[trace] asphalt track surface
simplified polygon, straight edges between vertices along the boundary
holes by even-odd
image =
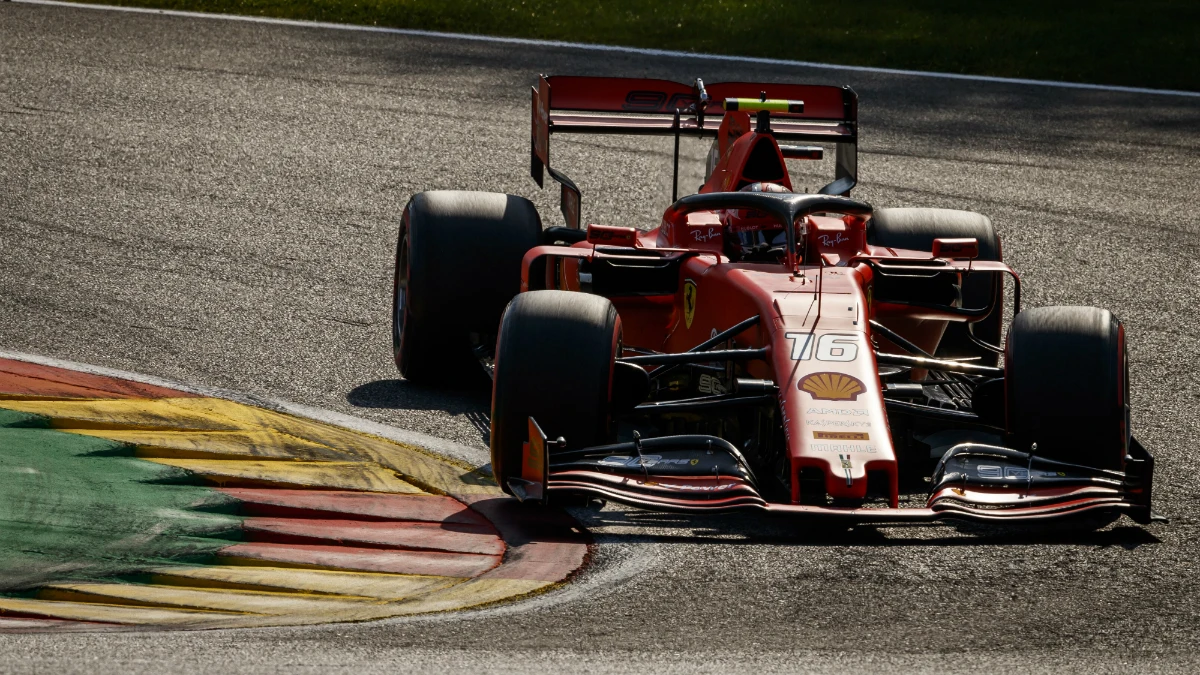
[[[566,589],[495,609],[401,621],[295,629],[104,635],[0,635],[0,670],[17,672],[355,671],[530,672],[975,670],[989,668],[1036,672],[1194,671],[1200,664],[1200,556],[1195,448],[1199,442],[1196,309],[1200,300],[1200,105],[1193,99],[980,83],[622,55],[0,3],[0,347],[321,406],[486,449],[488,393],[425,391],[398,380],[390,360],[389,309],[396,218],[411,193],[432,188],[496,189],[534,197],[547,224],[559,222],[554,191],[539,194],[528,177],[529,86],[538,72],[739,80],[789,80],[852,85],[862,94],[862,184],[855,195],[877,205],[957,207],[985,212],[997,222],[1007,259],[1023,276],[1027,305],[1092,304],[1110,308],[1126,322],[1131,349],[1135,433],[1159,459],[1155,501],[1172,523],[1142,528],[1124,520],[1100,533],[963,531],[950,527],[859,527],[843,534],[748,517],[693,519],[608,508],[585,517],[599,541],[591,568]],[[594,137],[554,143],[554,163],[581,184],[588,221],[651,226],[670,198],[669,141]],[[699,184],[704,146],[685,142],[683,186]],[[814,188],[826,167],[794,178]]]

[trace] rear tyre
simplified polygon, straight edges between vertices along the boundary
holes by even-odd
[[[925,208],[892,208],[876,210],[867,226],[868,243],[877,246],[925,251],[931,251],[934,238],[976,238],[979,244],[979,260],[1001,261],[1001,246],[990,219],[978,213],[958,210]],[[1003,286],[999,274],[979,274],[967,279],[962,288],[962,307],[975,308],[986,306],[990,301],[1002,299]],[[949,357],[980,356],[980,350],[969,338],[966,323],[952,322],[946,328],[937,351],[938,356]],[[998,347],[1001,343],[1003,312],[995,310],[991,315],[975,324],[974,335],[981,340]],[[998,362],[999,354],[985,353],[978,363],[995,366]]]
[[[470,350],[475,343],[492,344],[504,306],[519,292],[521,263],[526,251],[540,243],[541,225],[537,211],[529,200],[517,196],[486,192],[434,191],[415,194],[404,209],[398,238],[394,282],[392,334],[395,361],[402,376],[411,381],[428,384],[485,379]]]
[[[1128,370],[1123,326],[1109,311],[1091,307],[1049,307],[1024,310],[1015,317],[1008,335],[1005,359],[1007,422],[1012,448],[1027,452],[1037,442],[1036,455],[1102,469],[1123,470],[1129,435]]]
[[[528,418],[532,416],[550,440],[562,436],[570,450],[613,442],[616,433],[610,405],[615,358],[620,354],[621,322],[611,301],[598,295],[552,290],[521,293],[512,301],[503,315],[497,347],[492,402],[490,445],[493,474],[504,491],[509,492],[508,478],[520,475],[522,444],[528,440]]]

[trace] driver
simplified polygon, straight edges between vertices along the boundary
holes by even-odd
[[[726,209],[720,215],[724,230],[727,253],[732,260],[776,262],[786,253],[786,234],[779,220],[767,213],[753,209]],[[755,192],[790,193],[787,188],[777,183],[767,182],[755,182],[743,187],[740,191]]]

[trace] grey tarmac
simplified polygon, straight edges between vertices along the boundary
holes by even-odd
[[[0,636],[0,672],[559,672],[869,672],[873,671],[1188,672],[1200,668],[1200,571],[1196,452],[1200,436],[1196,309],[1200,301],[1200,106],[1194,99],[614,54],[4,3],[0,5],[0,347],[303,403],[437,436],[484,451],[488,424],[488,392],[423,390],[398,380],[391,362],[389,333],[392,260],[399,212],[414,191],[443,188],[494,190],[531,196],[548,224],[559,224],[555,191],[539,192],[528,177],[529,87],[539,72],[721,80],[783,80],[852,85],[861,94],[862,184],[855,195],[878,205],[965,208],[990,215],[1002,234],[1006,259],[1022,274],[1027,305],[1092,304],[1112,309],[1127,325],[1131,350],[1134,433],[1160,458],[1155,500],[1172,523],[1142,528],[1124,520],[1096,534],[918,527],[858,527],[846,532],[748,516],[700,519],[616,509],[581,514],[599,539],[593,564],[574,585],[536,598],[481,611],[381,623],[229,632]],[[670,141],[590,137],[554,140],[554,163],[580,184],[587,221],[653,227],[670,198]],[[706,147],[685,140],[682,186],[699,185]],[[831,167],[804,165],[793,174],[797,185],[815,188]]]

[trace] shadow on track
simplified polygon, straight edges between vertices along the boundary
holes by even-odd
[[[637,527],[657,530],[652,535],[605,532],[602,536],[609,541],[631,543],[643,540],[661,543],[741,545],[836,546],[871,546],[884,547],[907,546],[970,546],[1059,545],[1107,548],[1118,546],[1127,550],[1160,543],[1160,539],[1147,529],[1119,521],[1067,521],[1036,526],[996,525],[949,521],[938,523],[873,525],[840,523],[827,520],[805,520],[762,514],[729,514],[722,516],[701,516],[633,510],[606,509],[602,511],[574,510],[573,514],[590,529]]]
[[[381,409],[436,410],[452,415],[463,415],[480,434],[484,445],[490,441],[490,388],[478,382],[472,382],[462,388],[454,389],[420,386],[403,379],[387,379],[373,381],[357,386],[345,395],[347,402],[356,407]]]

